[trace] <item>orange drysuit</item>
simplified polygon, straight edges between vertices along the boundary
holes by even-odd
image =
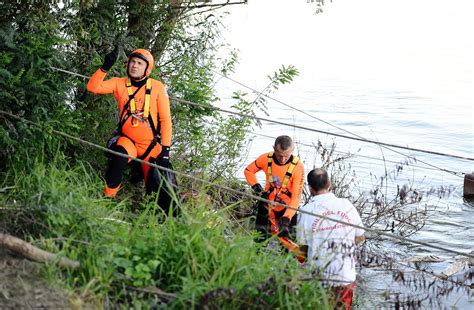
[[[130,156],[137,157],[143,155],[152,142],[154,138],[149,119],[139,118],[143,113],[145,102],[146,85],[143,85],[134,97],[136,108],[135,114],[128,117],[121,127],[121,134],[117,142],[117,146],[122,146]],[[164,85],[157,80],[151,79],[151,88],[149,113],[155,127],[161,134],[161,145],[158,142],[148,155],[142,159],[148,161],[151,157],[156,158],[161,151],[160,145],[171,146],[172,128],[169,99]],[[129,93],[126,85],[127,81],[127,77],[114,77],[105,81],[106,72],[99,69],[92,75],[87,85],[87,89],[91,92],[97,94],[113,94],[119,109],[119,114],[122,118],[120,121],[125,119],[127,111],[123,111],[126,104],[129,100]],[[150,166],[142,164],[143,175],[146,183]],[[139,87],[131,86],[134,93]],[[130,109],[130,104],[128,104],[126,109]]]
[[[282,189],[282,183],[294,157],[291,156],[287,163],[279,164],[273,157],[273,152],[260,155],[257,159],[246,167],[244,173],[246,179],[250,186],[255,185],[258,181],[255,174],[263,169],[266,175],[266,182],[264,190],[267,191],[271,190],[268,197],[269,200],[276,201],[292,207],[294,209],[285,208],[281,206],[276,206],[271,209],[272,211],[279,212],[286,209],[283,215],[291,220],[299,206],[300,201],[304,184],[304,170],[302,162],[298,161],[286,185],[286,189]],[[271,165],[271,176],[274,182],[269,182],[270,175],[268,170],[269,156],[272,156]]]

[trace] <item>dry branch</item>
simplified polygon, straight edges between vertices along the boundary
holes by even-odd
[[[4,233],[0,233],[0,248],[4,248],[21,255],[29,259],[37,262],[46,263],[57,263],[60,267],[65,268],[71,268],[75,269],[79,267],[80,263],[76,261],[69,259],[65,257],[61,257],[56,254],[51,253],[38,248],[18,238]]]
[[[166,292],[156,287],[151,287],[141,288],[129,286],[127,286],[127,289],[139,292],[156,295],[157,296],[167,302],[173,301],[173,300],[177,298],[176,294]]]

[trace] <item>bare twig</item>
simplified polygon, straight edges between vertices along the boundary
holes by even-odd
[[[139,292],[155,295],[168,302],[173,300],[177,298],[177,295],[173,293],[169,293],[162,290],[156,287],[136,288],[138,287],[127,286],[127,289]]]
[[[210,7],[223,7],[229,5],[247,4],[247,0],[245,0],[237,2],[231,2],[228,0],[228,1],[224,3],[208,4],[195,5],[191,6],[192,5],[182,6],[173,6],[172,9],[188,9],[190,10],[199,8]]]

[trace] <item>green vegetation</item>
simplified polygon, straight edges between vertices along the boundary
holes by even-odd
[[[102,183],[99,176],[89,164],[79,161],[71,165],[64,156],[59,154],[52,159],[37,157],[28,174],[23,173],[25,168],[16,166],[9,170],[10,189],[2,198],[1,204],[11,207],[2,219],[2,227],[12,232],[21,227],[23,235],[29,235],[32,243],[47,250],[60,253],[81,262],[81,269],[74,271],[63,271],[54,266],[47,267],[52,281],[60,281],[84,297],[114,305],[140,305],[146,308],[156,302],[156,294],[141,292],[137,289],[155,287],[172,294],[163,300],[163,295],[157,295],[172,308],[188,306],[258,307],[313,308],[321,306],[321,292],[317,282],[302,282],[305,273],[291,255],[268,252],[262,245],[254,243],[252,234],[236,228],[237,224],[228,216],[234,206],[214,210],[200,200],[185,205],[180,218],[166,217],[153,201],[141,201],[141,212],[130,212],[131,200],[126,196],[120,201],[107,200],[100,197]],[[16,218],[16,224],[11,226],[10,218]]]
[[[44,267],[44,273],[52,282],[61,284],[73,293],[76,306],[91,304],[101,307],[146,308],[159,307],[182,308],[322,308],[326,303],[317,281],[302,281],[305,273],[290,254],[269,251],[264,245],[254,243],[249,216],[244,216],[253,202],[182,177],[178,180],[182,191],[193,190],[200,195],[184,200],[181,216],[175,218],[162,213],[153,197],[144,197],[143,190],[127,182],[116,200],[104,199],[101,195],[106,157],[103,151],[58,136],[51,130],[58,130],[103,146],[115,127],[116,107],[111,97],[86,95],[85,80],[54,70],[60,68],[88,76],[101,64],[103,55],[115,44],[120,44],[125,52],[137,47],[150,48],[159,64],[153,75],[168,84],[171,95],[208,106],[217,102],[212,86],[214,71],[226,72],[233,69],[237,60],[235,52],[224,62],[216,57],[220,27],[218,11],[197,10],[184,6],[184,1],[114,1],[68,1],[60,4],[34,1],[20,1],[14,4],[3,4],[0,22],[0,109],[39,124],[39,128],[1,114],[0,133],[1,148],[0,185],[0,231],[20,237],[43,249],[66,256],[81,263],[79,270],[60,270],[55,264]],[[242,184],[234,178],[237,161],[246,145],[245,132],[255,124],[252,119],[236,116],[225,117],[209,109],[178,104],[172,106],[174,127],[173,156],[176,169],[219,184],[223,184],[244,191]],[[265,98],[247,99],[247,94],[236,92],[234,110],[251,114],[255,108],[265,109]],[[290,66],[281,69],[273,75],[263,93],[272,93],[280,85],[291,81],[298,71]],[[124,68],[119,60],[110,75],[124,75]]]

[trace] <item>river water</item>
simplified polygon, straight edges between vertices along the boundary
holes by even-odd
[[[469,32],[474,28],[474,22],[469,15],[474,7],[469,1],[452,1],[448,7],[443,1],[399,1],[385,2],[364,0],[351,2],[342,0],[326,3],[324,14],[313,15],[315,6],[307,1],[267,0],[251,1],[248,5],[234,7],[226,20],[224,36],[228,43],[239,49],[240,62],[231,78],[253,89],[263,90],[269,81],[266,75],[271,75],[282,65],[294,65],[300,73],[291,84],[282,86],[270,96],[278,101],[268,99],[268,115],[258,112],[260,116],[295,125],[351,136],[360,136],[371,140],[473,158],[474,152],[474,97],[473,93],[474,61],[474,43]],[[321,164],[312,145],[319,140],[324,144],[336,143],[336,152],[356,154],[345,161],[356,172],[357,190],[368,193],[386,171],[394,171],[396,162],[406,161],[407,156],[416,158],[388,183],[388,191],[393,193],[397,185],[409,184],[424,193],[423,204],[431,208],[424,228],[410,238],[443,247],[445,251],[407,243],[386,241],[381,251],[400,261],[414,255],[435,255],[444,261],[422,265],[435,273],[440,273],[457,259],[449,250],[468,253],[474,249],[474,203],[463,199],[463,173],[473,173],[474,161],[399,149],[395,152],[376,145],[263,121],[261,128],[254,128],[253,142],[242,160],[243,166],[259,155],[270,150],[275,137],[281,134],[289,134],[298,144],[296,150],[304,162],[306,171]],[[430,304],[432,295],[439,295],[441,291],[419,290],[401,285],[393,280],[392,273],[383,268],[372,267],[360,269],[359,308],[395,308],[397,296],[414,300],[422,300],[421,307],[469,309],[474,307],[472,289],[461,289],[437,300],[439,304]],[[232,104],[231,93],[234,89],[249,92],[248,100],[257,96],[251,91],[226,78],[220,78],[215,86],[224,107]],[[442,198],[427,194],[431,189],[448,191]],[[402,267],[406,277],[420,277],[411,269]],[[299,113],[295,108],[307,113]]]

